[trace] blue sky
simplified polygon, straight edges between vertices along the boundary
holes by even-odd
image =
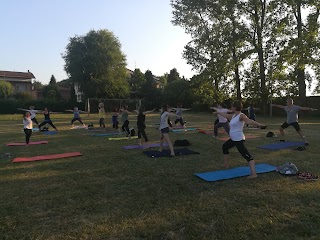
[[[182,28],[175,26],[171,23],[172,15],[171,11],[170,0],[56,0],[52,1],[46,0],[2,0],[0,4],[1,26],[1,38],[0,42],[1,56],[0,70],[17,71],[31,71],[41,83],[48,83],[52,74],[60,81],[68,77],[63,69],[64,61],[61,56],[70,38],[76,35],[84,35],[92,29],[107,29],[113,32],[118,38],[122,45],[122,50],[127,57],[128,69],[140,68],[144,72],[149,69],[156,75],[162,75],[175,67],[180,74],[190,78],[195,74],[182,58],[183,48],[190,39],[184,32]]]

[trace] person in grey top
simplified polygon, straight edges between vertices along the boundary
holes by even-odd
[[[293,105],[293,99],[288,99],[287,101],[287,105],[285,106],[273,104],[270,106],[281,108],[285,110],[287,114],[287,120],[281,125],[279,130],[280,132],[281,137],[280,141],[285,141],[284,138],[284,129],[290,126],[293,126],[297,132],[303,139],[305,143],[306,147],[307,146],[309,145],[305,137],[300,129],[300,127],[298,121],[298,112],[301,110],[313,111],[318,109],[315,109],[306,107],[302,107],[295,105]]]

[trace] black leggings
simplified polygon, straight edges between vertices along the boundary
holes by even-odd
[[[50,121],[45,120],[47,121],[42,122],[39,126],[39,128],[40,128],[45,125],[48,124],[54,128],[55,130],[56,128],[50,119]]]
[[[26,137],[26,144],[29,144],[30,138],[32,134],[32,129],[24,129],[24,130]]]
[[[126,131],[128,135],[130,134],[129,125],[129,121],[127,120],[125,120],[122,126],[122,131]]]
[[[244,145],[245,140],[237,141],[232,141],[230,138],[228,141],[224,143],[222,147],[223,153],[224,155],[228,155],[229,153],[229,151],[228,150],[233,147],[236,146],[241,155],[245,158],[248,162],[253,160],[253,158],[248,151]]]
[[[138,137],[140,140],[141,136],[145,139],[145,142],[148,142],[148,138],[145,132],[145,128],[138,128]]]
[[[31,119],[32,121],[38,125],[39,125],[39,124],[36,118],[35,117]]]
[[[178,122],[182,125],[180,126],[184,126],[184,122],[182,118],[178,119],[175,120],[175,124],[177,124]]]
[[[71,120],[71,124],[72,124],[76,121],[78,121],[83,125],[84,124],[81,119],[82,118],[74,118]]]

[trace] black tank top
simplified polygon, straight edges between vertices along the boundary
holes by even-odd
[[[49,113],[44,113],[44,116],[45,120],[50,120],[50,113],[48,112]]]
[[[141,113],[139,113],[137,117],[137,126],[140,127],[145,127],[145,115]]]

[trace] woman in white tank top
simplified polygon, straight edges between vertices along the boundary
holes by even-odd
[[[224,164],[226,168],[229,168],[229,149],[236,146],[241,155],[248,161],[251,171],[251,175],[247,178],[256,178],[257,176],[255,168],[255,161],[246,148],[244,144],[245,138],[243,131],[244,124],[249,124],[254,125],[259,127],[263,127],[267,126],[250,119],[244,114],[241,111],[243,107],[241,101],[237,101],[232,104],[232,109],[235,114],[228,114],[217,111],[216,113],[230,120],[230,133],[229,131],[230,139],[223,144],[222,148],[224,156]]]

